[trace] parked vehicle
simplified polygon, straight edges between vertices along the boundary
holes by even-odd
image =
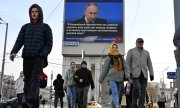
[[[18,108],[18,102],[17,97],[14,97],[8,100],[2,100],[0,103],[0,108]]]

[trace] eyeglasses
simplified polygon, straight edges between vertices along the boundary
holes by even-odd
[[[35,13],[39,11],[36,10],[32,10],[31,13]]]

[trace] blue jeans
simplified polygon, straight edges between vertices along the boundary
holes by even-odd
[[[72,108],[74,108],[76,103],[76,93],[77,95],[76,90],[76,86],[68,86],[67,89],[67,96],[68,104],[70,104]]]
[[[109,81],[109,86],[111,90],[112,94],[111,93],[112,97],[112,105],[116,106],[119,105],[119,97],[122,97],[120,96],[121,94],[120,93],[121,89],[120,91],[122,83],[122,82]]]

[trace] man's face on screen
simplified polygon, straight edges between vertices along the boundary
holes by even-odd
[[[90,6],[88,6],[84,11],[86,17],[89,22],[94,21],[96,19],[98,12],[98,8],[96,6],[92,5]]]

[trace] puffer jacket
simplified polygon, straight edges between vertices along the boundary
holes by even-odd
[[[126,65],[124,59],[123,62],[124,70],[123,71],[119,71],[113,66],[115,65],[110,64],[111,58],[110,56],[107,56],[105,60],[103,68],[99,78],[99,81],[101,84],[106,77],[108,81],[110,81],[123,82],[124,80],[124,75],[126,78],[130,78],[130,74],[128,73],[127,73],[126,69]]]
[[[20,31],[14,46],[10,54],[15,53],[15,54],[24,46],[22,54],[23,59],[24,58],[31,58],[38,57],[47,58],[48,54],[51,52],[52,46],[52,32],[50,26],[47,24],[43,23],[43,13],[41,7],[36,4],[35,4],[31,6],[29,10],[29,14],[31,17],[31,11],[30,11],[33,7],[37,7],[39,11],[39,15],[40,14],[37,22],[35,24],[30,16],[30,23],[23,25]]]

